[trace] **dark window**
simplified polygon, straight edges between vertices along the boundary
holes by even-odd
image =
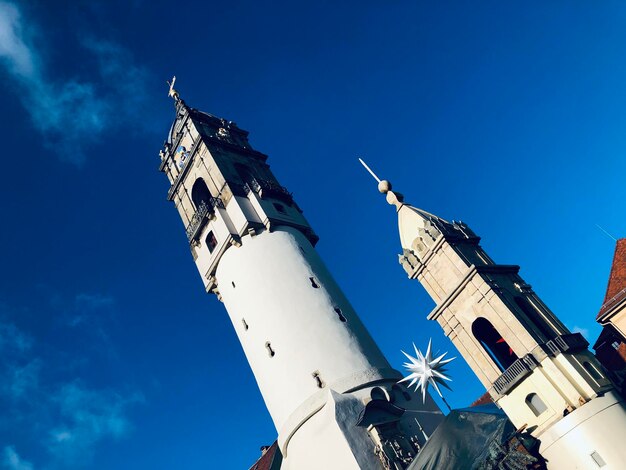
[[[315,371],[312,375],[316,382],[316,384],[318,388],[322,388],[324,387],[324,383],[321,378],[320,375],[319,371]]]
[[[207,236],[206,239],[206,244],[208,248],[210,253],[212,253],[217,245],[217,240],[213,232],[214,231],[210,231]]]
[[[518,359],[517,355],[513,351],[504,339],[487,319],[480,317],[473,322],[472,327],[472,332],[475,338],[479,341],[496,365],[503,371],[513,364],[512,363]]]
[[[242,319],[242,323],[243,325],[245,330],[247,331],[249,329],[249,325],[247,323],[245,319]]]
[[[270,357],[274,357],[275,356],[275,352],[272,348],[270,341],[266,342],[265,346],[267,350]]]
[[[548,409],[547,407],[541,399],[536,393],[531,393],[526,397],[525,402],[533,412],[535,416],[538,416]]]
[[[202,178],[198,178],[194,183],[191,194],[192,201],[196,209],[197,210],[202,202],[208,205],[211,195],[207,186],[205,182]]]
[[[273,203],[274,206],[277,211],[278,212],[282,214],[286,214],[286,212],[285,207],[281,204],[277,203]]]
[[[317,283],[314,277],[310,277],[309,279],[313,288],[318,288],[320,287]]]
[[[235,163],[234,166],[239,176],[243,183],[245,183],[249,182],[253,179],[253,175],[250,168],[247,166],[241,163]]]
[[[231,281],[232,287],[235,288],[236,286],[234,282],[235,281]]]
[[[342,311],[339,307],[334,307],[335,312],[337,313],[338,317],[341,322],[346,322],[347,320],[345,316],[343,316]]]

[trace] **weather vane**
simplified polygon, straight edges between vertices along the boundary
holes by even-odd
[[[173,98],[175,101],[179,101],[180,99],[179,93],[174,89],[175,82],[176,80],[176,76],[173,76],[172,80],[165,82],[169,85],[169,89],[168,96]]]
[[[413,357],[403,351],[401,352],[411,361],[403,364],[410,374],[398,382],[410,381],[409,387],[415,384],[415,391],[421,388],[423,400],[424,403],[427,390],[430,383],[437,392],[451,412],[451,408],[443,396],[438,385],[441,385],[449,389],[451,389],[446,382],[452,380],[443,372],[447,373],[444,366],[456,358],[443,359],[447,354],[447,352],[433,359],[431,349],[431,339],[429,341],[426,354],[422,354],[420,350],[413,344],[417,357]]]

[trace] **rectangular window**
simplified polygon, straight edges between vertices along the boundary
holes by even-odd
[[[213,231],[210,231],[207,236],[206,239],[206,244],[208,248],[210,253],[213,253],[214,250],[217,245],[217,241]]]

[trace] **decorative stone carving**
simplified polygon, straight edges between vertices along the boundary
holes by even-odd
[[[421,265],[419,259],[412,250],[404,249],[402,254],[397,256],[399,256],[399,262],[402,266],[409,276],[411,276],[417,266]]]

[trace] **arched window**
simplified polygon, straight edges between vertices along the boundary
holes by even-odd
[[[519,296],[515,296],[514,299],[516,303],[532,323],[541,333],[544,337],[545,340],[553,339],[556,335],[544,318],[540,314],[537,310],[526,298]]]
[[[526,397],[525,401],[528,406],[533,412],[535,416],[538,416],[548,409],[547,407],[541,399],[536,393],[531,393]]]
[[[207,186],[205,182],[202,178],[198,178],[194,183],[192,188],[191,195],[192,201],[196,209],[199,209],[201,202],[208,204],[210,199],[211,195]]]
[[[517,355],[513,351],[508,344],[488,320],[484,318],[480,317],[473,322],[472,327],[472,332],[475,338],[479,341],[496,365],[503,371],[513,364],[512,363],[518,359]]]

